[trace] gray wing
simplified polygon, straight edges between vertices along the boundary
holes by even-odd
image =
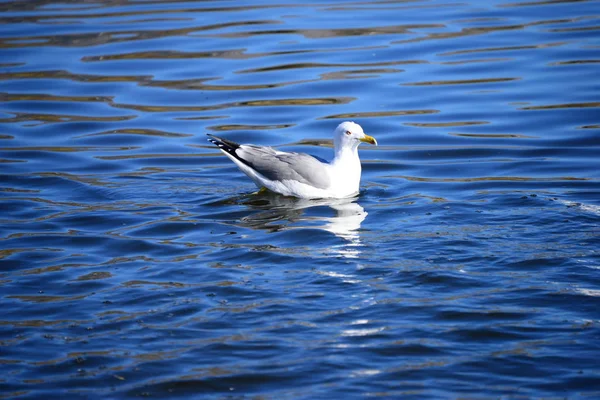
[[[265,147],[250,145],[241,145],[235,151],[236,155],[246,164],[270,180],[282,181],[283,180],[293,180],[322,189],[327,189],[330,185],[330,180],[326,169],[327,165],[321,162],[312,156],[304,153],[283,152],[279,152],[270,147]]]

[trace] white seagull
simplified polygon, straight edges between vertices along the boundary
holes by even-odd
[[[358,153],[358,146],[363,142],[377,145],[376,139],[364,133],[360,125],[348,121],[340,124],[334,131],[334,157],[330,163],[323,162],[313,156],[304,153],[284,152],[268,147],[245,144],[240,144],[208,134],[208,140],[219,147],[222,152],[226,155],[260,188],[266,188],[271,191],[287,196],[310,199],[325,198],[343,198],[355,196],[359,190],[361,171],[361,165]]]
[[[260,188],[266,188],[273,192],[279,193],[285,196],[291,196],[307,199],[342,198],[355,196],[358,192],[360,181],[361,166],[358,156],[358,145],[362,142],[377,145],[377,140],[363,132],[362,128],[356,123],[347,121],[338,125],[333,134],[334,156],[330,163],[324,162],[308,154],[302,153],[292,153],[276,150],[271,147],[257,146],[249,144],[238,144],[229,140],[220,138],[209,134],[209,141],[218,146],[221,151],[228,157]]]

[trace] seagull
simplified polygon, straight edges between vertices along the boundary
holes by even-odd
[[[217,146],[226,155],[260,188],[264,188],[282,195],[308,199],[331,198],[345,198],[354,196],[358,193],[361,174],[361,165],[358,153],[358,147],[361,142],[377,145],[376,139],[364,133],[362,126],[350,121],[346,121],[338,125],[333,134],[334,154],[332,161],[328,163],[308,154],[292,152],[285,152],[269,147],[246,144],[240,144],[209,134],[209,141]]]

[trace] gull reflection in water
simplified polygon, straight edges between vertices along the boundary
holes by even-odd
[[[344,243],[326,248],[334,255],[349,258],[359,257],[361,245],[360,228],[368,213],[356,202],[357,198],[337,199],[320,199],[316,200],[302,199],[282,196],[274,193],[256,193],[237,200],[251,209],[260,211],[241,218],[242,226],[272,231],[278,231],[305,228],[320,229],[327,231],[344,240]],[[334,216],[329,212],[324,215],[317,211],[307,216],[309,208],[328,207],[334,211]]]
[[[360,248],[362,244],[360,240],[359,230],[362,223],[368,214],[361,205],[355,202],[345,202],[347,203],[329,204],[332,209],[336,210],[337,214],[335,217],[327,218],[328,223],[323,228],[339,237],[348,241],[348,243],[331,247],[334,253],[347,258],[357,258],[360,254]]]

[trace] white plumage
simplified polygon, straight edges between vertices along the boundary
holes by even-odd
[[[330,163],[324,163],[312,156],[304,153],[284,152],[269,147],[250,145],[241,145],[234,142],[211,135],[208,140],[219,147],[259,188],[264,187],[274,192],[287,196],[312,199],[319,198],[344,198],[353,196],[358,193],[361,174],[361,166],[358,154],[358,147],[361,142],[377,145],[377,141],[372,137],[364,133],[360,125],[353,122],[342,122],[334,132],[334,157]]]

